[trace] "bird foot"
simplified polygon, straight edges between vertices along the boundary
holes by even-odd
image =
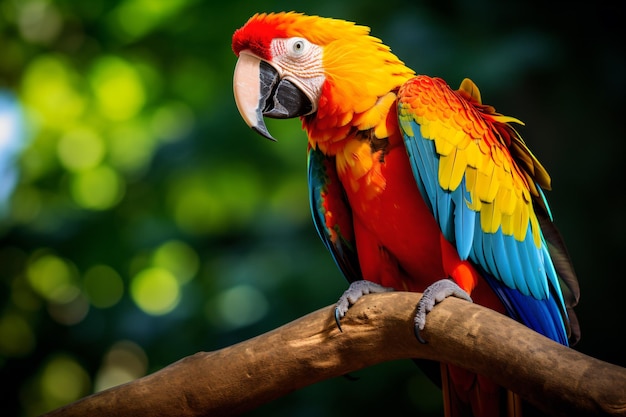
[[[370,281],[360,280],[352,282],[347,290],[345,291],[336,304],[335,311],[335,319],[338,329],[342,331],[340,321],[345,315],[350,307],[356,303],[362,296],[372,293],[381,293],[393,291],[392,288],[385,287]]]
[[[417,306],[417,312],[414,321],[415,325],[414,329],[416,338],[423,344],[427,343],[425,339],[421,336],[420,331],[423,330],[426,323],[426,316],[434,307],[438,303],[450,296],[454,296],[461,299],[471,302],[473,302],[469,294],[459,287],[455,282],[450,279],[442,279],[431,284],[424,292],[422,297]]]

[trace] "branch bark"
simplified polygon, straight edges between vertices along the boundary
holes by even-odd
[[[214,352],[201,352],[185,358],[143,378],[97,393],[49,413],[48,417],[99,416],[224,416],[241,414],[305,386],[327,379],[343,375],[381,362],[409,358],[423,358],[451,363],[487,376],[552,415],[626,415],[626,369],[596,359],[556,343],[506,317],[486,308],[453,298],[446,299],[430,313],[423,335],[429,343],[420,345],[413,333],[413,315],[421,294],[400,292],[364,296],[354,305],[342,321],[343,333],[338,330],[333,318],[334,306],[326,307],[260,336]]]

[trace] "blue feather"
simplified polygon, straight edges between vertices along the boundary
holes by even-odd
[[[531,294],[538,298],[544,298],[547,294],[547,288],[542,283],[546,283],[546,273],[538,257],[539,250],[535,245],[529,225],[526,236],[525,241],[515,241],[521,259],[527,260],[521,264],[524,272],[522,275],[514,275],[516,287],[526,295]],[[515,239],[512,235],[510,239]]]
[[[469,193],[466,188],[466,181],[464,176],[458,189],[451,193],[454,203],[454,218],[456,247],[461,260],[467,259],[470,253],[475,227],[476,212],[469,208],[467,203],[471,198]]]
[[[544,264],[546,267],[546,272],[548,279],[550,285],[555,288],[560,288],[560,281],[555,267],[548,251],[547,245],[544,241],[544,245],[542,247],[542,253],[544,260]],[[562,291],[558,291],[557,293],[560,302],[562,306],[565,306],[565,302],[563,296]]]
[[[488,267],[488,265],[484,255],[483,248],[482,236],[480,232],[480,217],[475,215],[475,228],[479,231],[474,233],[473,239],[472,246],[470,253],[469,259],[476,263],[480,265],[484,265],[484,269]]]
[[[488,266],[488,271],[495,276],[499,276],[497,263],[497,259],[494,256],[493,241],[492,243],[493,237],[493,233],[483,233],[483,239],[482,237],[483,246],[483,250],[484,256]]]
[[[411,119],[411,115],[401,108],[402,120],[400,124],[413,173],[421,195],[438,223],[445,238],[456,247],[461,259],[469,259],[477,268],[503,303],[510,316],[531,328],[563,344],[567,344],[567,335],[564,321],[567,317],[558,277],[543,238],[541,248],[536,247],[529,221],[525,239],[519,242],[514,235],[505,235],[500,227],[495,233],[487,233],[482,230],[480,214],[469,207],[468,203],[472,203],[465,176],[455,190],[445,190],[440,186],[438,177],[439,157],[433,140],[422,138],[420,125]],[[544,194],[540,191],[540,196],[551,218]],[[408,126],[412,132],[412,136],[407,133]]]
[[[508,254],[504,243],[505,237],[500,228],[492,237],[492,246],[493,254],[497,261],[499,276],[506,285],[510,287],[514,286],[513,272],[509,259],[509,254]]]
[[[550,221],[553,221],[553,218],[550,207],[547,201],[547,199],[544,192],[539,184],[535,183],[535,186],[539,193],[539,195],[547,212],[548,218],[549,216]]]
[[[568,345],[567,332],[561,310],[554,297],[550,296],[544,299],[537,299],[531,296],[527,296],[515,289],[509,287],[502,282],[496,279],[485,271],[483,271],[483,276],[503,303],[509,315],[514,319],[524,324],[528,327],[564,345]]]
[[[523,276],[524,270],[520,256],[519,249],[519,242],[515,240],[513,236],[507,236],[503,236],[502,241],[507,257],[511,274],[510,278],[510,282],[506,283],[512,288],[515,286],[513,277],[518,276]]]
[[[454,243],[455,239],[453,218],[450,214],[453,212],[452,205],[451,193],[443,190],[438,190],[437,207],[437,215],[436,217],[444,237],[450,242]]]
[[[344,236],[339,237],[333,242],[331,238],[331,232],[328,228],[325,219],[324,199],[323,194],[331,180],[338,181],[334,167],[334,161],[330,162],[326,156],[320,151],[315,149],[309,149],[308,159],[309,202],[314,224],[320,238],[331,254],[333,259],[348,281],[354,281],[362,278],[354,241],[346,241]],[[343,195],[334,195],[328,197],[335,199],[333,206],[335,210],[342,210],[345,216],[351,217],[351,212],[348,204],[343,199]],[[329,172],[330,168],[334,171]]]
[[[409,152],[409,156],[414,176],[418,184],[422,184],[420,191],[425,201],[433,213],[437,213],[437,204],[436,197],[439,189],[440,189],[437,178],[438,166],[438,159],[432,141],[423,139],[420,132],[420,126],[413,121],[410,124],[411,128],[418,137],[414,138],[403,133],[404,142],[406,147]]]

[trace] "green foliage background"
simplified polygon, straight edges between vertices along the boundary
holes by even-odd
[[[455,87],[467,75],[480,86],[484,102],[527,123],[520,132],[553,177],[553,191],[548,193],[555,218],[568,244],[583,287],[579,313],[583,337],[576,350],[625,367],[623,332],[625,275],[621,262],[625,247],[624,137],[625,62],[623,40],[624,13],[619,2],[570,3],[525,1],[316,1],[205,2],[197,0],[0,0],[0,96],[10,97],[23,121],[22,150],[13,158],[0,146],[0,180],[9,182],[9,171],[19,175],[12,194],[0,201],[0,397],[4,415],[33,416],[112,385],[145,375],[198,350],[214,350],[250,338],[335,301],[346,285],[316,235],[309,215],[305,167],[306,140],[297,120],[267,122],[278,143],[265,142],[246,127],[235,108],[231,87],[235,58],[229,46],[232,33],[257,11],[294,10],[351,20],[366,25],[417,72],[442,77]],[[342,378],[317,384],[257,410],[252,415],[354,415],[384,412],[440,414],[440,394],[409,361],[381,365],[357,373],[357,382]]]

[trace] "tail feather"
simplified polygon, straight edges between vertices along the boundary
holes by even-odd
[[[441,364],[441,372],[444,407],[444,416],[449,417],[473,417],[477,416],[492,417],[506,416],[511,417],[522,417],[521,401],[517,395],[499,386],[490,379],[452,365]]]
[[[522,410],[522,401],[520,397],[516,394],[510,391],[507,391],[507,416],[511,417],[515,416],[516,417],[520,417],[523,415]]]

